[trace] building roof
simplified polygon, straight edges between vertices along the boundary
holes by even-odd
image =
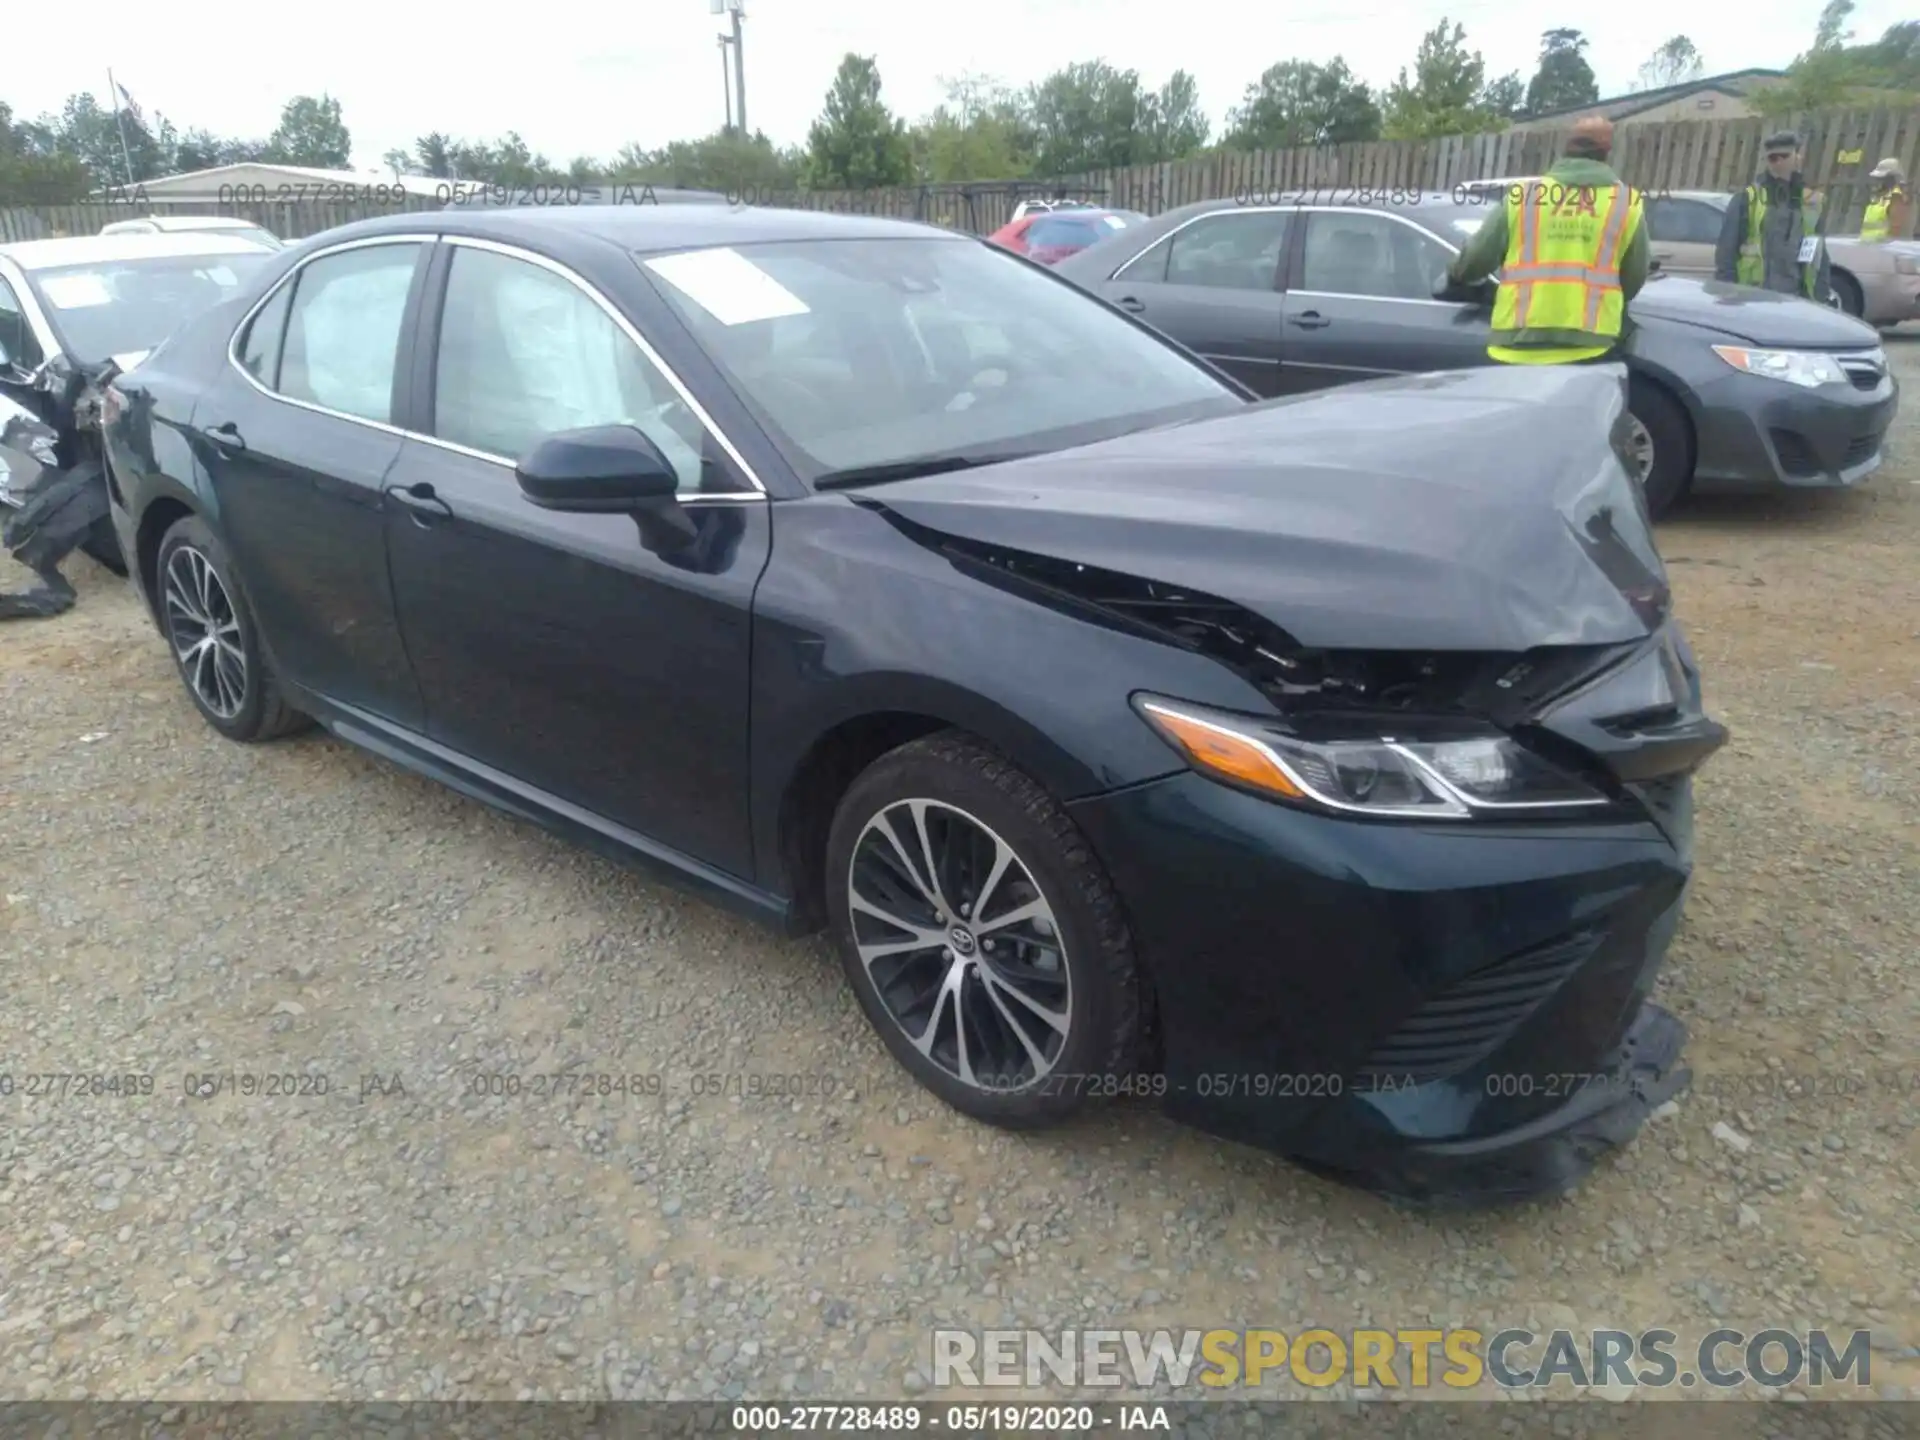
[[[1734,97],[1745,97],[1748,83],[1757,80],[1783,80],[1788,77],[1783,69],[1751,68],[1712,76],[1706,76],[1672,85],[1600,99],[1586,104],[1565,107],[1520,117],[1524,123],[1534,123],[1563,116],[1581,115],[1597,111],[1616,121],[1686,96],[1708,90]]]
[[[104,264],[171,256],[202,256],[240,254],[259,256],[272,254],[258,242],[232,234],[202,231],[194,232],[120,234],[40,239],[0,245],[0,253],[28,271],[77,265]]]

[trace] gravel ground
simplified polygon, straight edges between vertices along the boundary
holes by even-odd
[[[0,1114],[0,1396],[16,1398],[874,1398],[924,1394],[933,1325],[1623,1327],[1872,1327],[1882,1394],[1920,1385],[1920,1252],[1914,1099],[1920,1084],[1920,405],[1920,336],[1889,340],[1910,398],[1890,463],[1864,492],[1695,504],[1661,534],[1714,706],[1736,735],[1700,781],[1699,880],[1661,995],[1692,1027],[1697,1089],[1571,1197],[1500,1214],[1412,1215],[1126,1105],[1058,1133],[1018,1138],[973,1126],[906,1083],[862,1021],[821,941],[786,943],[320,735],[254,748],[223,743],[193,713],[148,622],[120,581],[79,560],[80,607],[55,622],[9,626],[0,653],[0,1065],[16,1085]],[[475,1076],[560,1072],[649,1078],[607,1094],[479,1096]],[[150,1075],[151,1093],[26,1097],[34,1073]],[[298,1094],[186,1096],[184,1076],[291,1075]],[[801,1076],[798,1098],[761,1094],[755,1077]]]

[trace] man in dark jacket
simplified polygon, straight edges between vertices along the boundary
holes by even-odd
[[[1793,132],[1780,132],[1767,137],[1764,148],[1765,168],[1752,184],[1734,196],[1725,213],[1715,258],[1715,276],[1719,281],[1750,285],[1826,303],[1830,295],[1830,263],[1821,238],[1819,193],[1807,190],[1800,168],[1800,140]]]

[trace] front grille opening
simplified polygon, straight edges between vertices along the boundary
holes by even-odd
[[[1383,1087],[1419,1085],[1460,1073],[1497,1049],[1591,954],[1597,939],[1593,931],[1580,931],[1554,942],[1517,953],[1473,973],[1426,1000],[1374,1049],[1357,1071],[1358,1078]]]
[[[1772,427],[1769,432],[1781,469],[1789,475],[1801,477],[1819,475],[1822,468],[1808,441],[1800,433]]]

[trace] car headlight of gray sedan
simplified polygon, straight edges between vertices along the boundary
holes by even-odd
[[[1817,352],[1759,349],[1729,345],[1713,345],[1712,350],[1726,363],[1748,374],[1779,380],[1813,389],[1825,384],[1848,382],[1847,374],[1833,355]]]

